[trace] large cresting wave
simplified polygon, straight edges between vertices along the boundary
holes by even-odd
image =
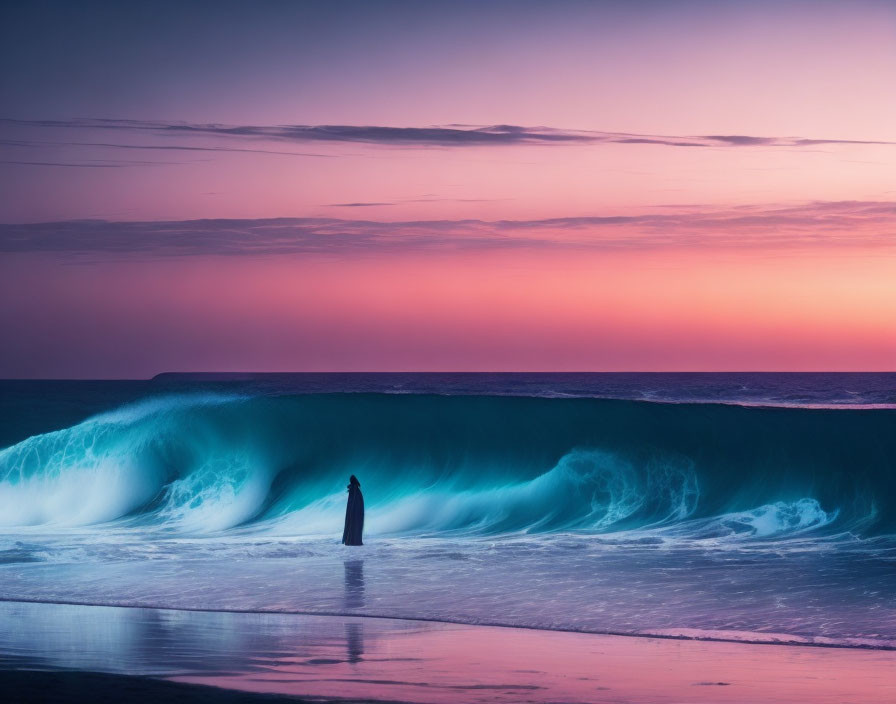
[[[344,508],[346,480],[351,473],[360,477],[368,508],[368,534],[483,535],[524,532],[660,530],[696,538],[726,536],[766,538],[814,532],[851,532],[860,536],[893,531],[896,489],[896,411],[751,408],[710,404],[669,404],[595,399],[363,394],[264,396],[191,394],[147,399],[85,420],[68,428],[31,437],[0,451],[0,526],[60,528],[115,523],[190,535],[246,529],[282,535],[339,535]]]

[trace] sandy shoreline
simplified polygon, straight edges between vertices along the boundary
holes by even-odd
[[[112,682],[110,692],[124,684],[96,678],[95,673],[129,677],[126,684],[135,701],[160,699],[159,682],[211,686],[212,690],[173,689],[171,697],[187,697],[183,701],[234,701],[232,692],[342,701],[459,702],[654,702],[814,702],[835,704],[859,701],[868,704],[896,701],[896,652],[891,651],[698,641],[665,638],[629,637],[359,617],[204,612],[4,602],[0,606],[0,683],[20,701],[79,702],[96,693],[97,682]],[[51,675],[25,675],[22,670],[51,670]]]

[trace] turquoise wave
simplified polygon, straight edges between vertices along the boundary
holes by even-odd
[[[657,403],[579,398],[350,394],[262,396],[187,394],[144,399],[57,431],[33,436],[0,451],[0,526],[136,525],[189,534],[247,530],[293,535],[339,535],[348,475],[358,475],[367,501],[369,534],[482,535],[513,533],[655,531],[706,539],[727,536],[758,538],[851,532],[861,537],[896,531],[896,411],[885,409],[851,411]]]

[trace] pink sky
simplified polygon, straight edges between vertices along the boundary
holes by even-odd
[[[0,127],[0,321],[11,334],[0,352],[0,376],[134,377],[170,370],[877,370],[896,368],[896,11],[886,3],[690,3],[631,6],[624,3],[467,6],[354,6],[351,14],[299,6],[285,13],[231,7],[214,18],[185,15],[178,31],[150,16],[123,36],[119,17],[85,18],[72,9],[47,18],[10,10],[3,60],[20,69],[0,81],[8,100]],[[159,227],[158,221],[248,220]],[[81,219],[109,220],[101,231]],[[60,80],[63,58],[72,75]]]

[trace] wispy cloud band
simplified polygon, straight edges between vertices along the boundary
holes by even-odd
[[[469,147],[474,146],[619,144],[698,148],[743,147],[807,147],[838,144],[849,145],[893,145],[892,141],[784,136],[727,135],[722,134],[679,136],[561,129],[548,127],[529,127],[513,125],[455,125],[411,127],[332,125],[232,125],[213,123],[199,123],[110,119],[34,120],[0,119],[0,125],[39,128],[110,130],[177,136],[208,136],[224,138],[248,138],[297,143],[358,143],[388,146],[423,147]],[[134,148],[135,145],[105,144],[110,147]]]
[[[717,210],[687,208],[665,209],[660,213],[523,220],[445,220],[392,222],[322,218],[228,219],[150,222],[115,222],[95,220],[0,225],[0,251],[8,253],[40,252],[73,255],[157,257],[217,255],[335,254],[343,255],[484,250],[575,248],[593,250],[643,250],[676,247],[764,248],[838,246],[896,246],[896,201],[840,201],[810,203],[791,207],[749,206]]]

